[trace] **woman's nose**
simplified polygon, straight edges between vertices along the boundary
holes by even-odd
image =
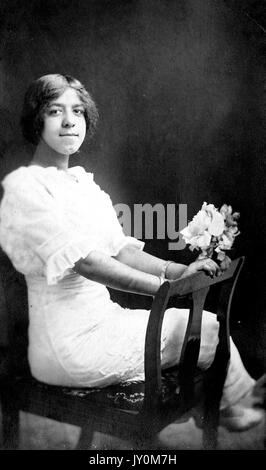
[[[75,124],[74,120],[74,116],[70,113],[65,113],[63,118],[63,122],[62,123],[63,127],[73,127]]]

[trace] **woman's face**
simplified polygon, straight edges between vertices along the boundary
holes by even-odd
[[[42,133],[42,138],[48,146],[49,146],[58,153],[64,155],[70,155],[76,152],[80,147],[86,135],[86,124],[84,112],[84,107],[76,91],[72,88],[68,88],[58,98],[50,102],[44,113],[44,127]]]

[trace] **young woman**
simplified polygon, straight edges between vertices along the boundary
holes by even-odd
[[[55,74],[41,77],[32,83],[26,93],[21,123],[24,136],[37,147],[30,166],[18,168],[3,179],[4,195],[1,206],[0,243],[18,271],[25,275],[28,289],[30,323],[29,328],[29,360],[32,373],[38,380],[51,384],[68,386],[103,387],[116,382],[143,379],[144,369],[144,343],[149,311],[126,309],[111,301],[107,287],[154,296],[161,283],[161,277],[175,279],[203,270],[212,275],[228,267],[228,260],[220,268],[212,259],[196,261],[188,266],[163,260],[142,251],[143,243],[134,238],[125,236],[118,221],[109,196],[94,181],[93,174],[87,172],[80,166],[69,167],[69,157],[78,151],[86,135],[90,137],[95,129],[98,113],[92,98],[79,81],[69,76]],[[258,410],[241,406],[241,398],[252,392],[254,382],[245,369],[233,341],[231,341],[231,358],[222,401],[222,424],[233,430],[246,429],[260,422],[263,414]],[[162,331],[162,366],[167,367],[178,363],[188,316],[188,310],[168,309],[165,315]],[[213,314],[204,311],[199,366],[203,368],[209,367],[213,359],[218,338],[218,324]]]

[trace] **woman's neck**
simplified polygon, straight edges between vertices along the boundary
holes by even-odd
[[[37,146],[36,150],[31,161],[32,166],[34,164],[46,167],[54,166],[61,170],[67,170],[69,162],[69,155],[64,155],[60,154],[47,145],[42,139]]]

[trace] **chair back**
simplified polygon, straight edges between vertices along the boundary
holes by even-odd
[[[199,355],[202,315],[208,292],[215,287],[216,291],[216,306],[213,312],[220,323],[219,342],[216,352],[215,366],[219,373],[220,367],[221,392],[230,355],[230,315],[233,296],[237,281],[245,260],[243,256],[231,262],[230,267],[220,276],[212,278],[202,271],[198,273],[182,279],[164,282],[154,297],[146,333],[145,352],[145,393],[147,409],[157,409],[161,400],[162,378],[160,363],[161,359],[160,344],[162,323],[165,311],[171,298],[176,301],[176,306],[188,307],[190,311],[187,329],[182,349],[180,363],[178,367],[178,381],[180,385],[180,394],[185,404],[190,404],[193,399],[193,385],[192,380],[195,375]]]
[[[0,254],[0,281],[4,298],[2,304],[6,311],[1,313],[1,319],[7,322],[7,344],[6,357],[7,359],[4,374],[9,376],[30,374],[27,355],[28,345],[28,302],[26,282],[24,276],[17,271],[13,266],[7,255],[1,249]]]

